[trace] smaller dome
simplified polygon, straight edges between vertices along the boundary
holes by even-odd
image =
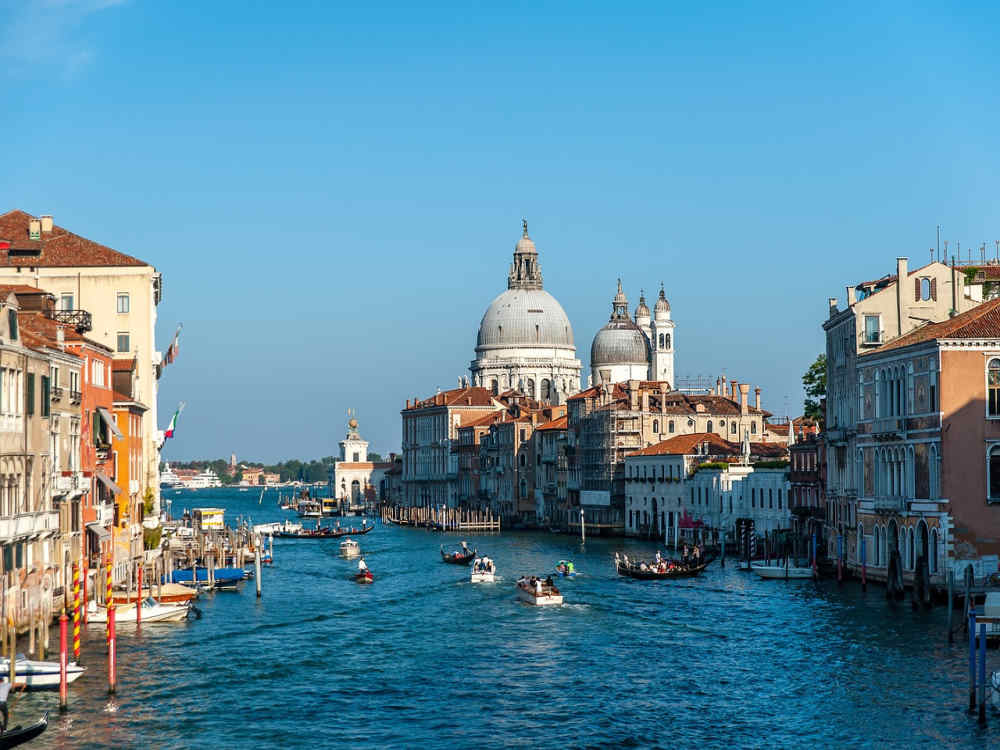
[[[535,245],[528,234],[527,223],[527,219],[522,219],[523,231],[522,237],[518,241],[515,248],[515,253],[532,253],[537,254],[537,250]]]
[[[663,287],[661,287],[658,298],[654,308],[656,313],[670,312],[671,308],[669,302],[665,297],[665,293]]]
[[[635,311],[635,317],[638,319],[643,317],[648,319],[650,316],[650,310],[647,305],[643,292],[641,290],[639,303]]]
[[[591,366],[594,371],[601,366],[625,364],[648,364],[650,352],[646,336],[638,326],[629,319],[613,320],[600,329],[593,340],[591,354]]]

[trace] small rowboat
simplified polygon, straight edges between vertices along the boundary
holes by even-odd
[[[156,622],[178,622],[187,618],[189,611],[189,604],[185,602],[180,603],[160,604],[151,598],[145,600],[142,604],[141,622],[144,624]],[[136,625],[135,604],[116,606],[116,626]],[[92,600],[88,605],[88,625],[107,624],[108,618],[106,607],[98,607]]]
[[[43,733],[47,727],[47,714],[44,714],[42,718],[33,724],[23,727],[19,725],[11,728],[4,732],[0,737],[0,750],[15,747],[34,739]]]
[[[366,570],[358,572],[354,577],[356,582],[362,584],[368,584],[373,583],[374,577],[371,571],[366,569]]]
[[[477,555],[476,549],[470,550],[464,548],[460,550],[455,550],[451,552],[445,552],[442,544],[440,551],[443,562],[458,565],[468,565]]]
[[[178,603],[193,600],[199,596],[197,589],[179,584],[163,583],[158,588],[155,584],[151,587],[143,586],[143,599],[150,597],[155,593],[159,594],[158,600],[162,603]],[[133,604],[139,599],[135,590],[128,593],[120,592],[113,594],[113,599],[116,605]]]
[[[617,573],[622,576],[642,580],[656,580],[694,577],[702,573],[712,561],[711,559],[695,566],[666,563],[662,565],[664,569],[660,570],[661,566],[656,564],[648,565],[641,563],[627,563],[616,555],[615,561]]]
[[[540,590],[526,577],[522,577],[517,581],[518,593],[518,598],[528,604],[536,606],[559,605],[563,604],[563,597],[557,588],[542,581]]]

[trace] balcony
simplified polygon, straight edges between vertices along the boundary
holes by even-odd
[[[42,511],[38,512],[21,513],[16,516],[0,519],[0,541],[7,542],[23,539],[37,538],[46,535],[54,534],[59,532],[59,515],[57,511]]]
[[[52,402],[57,402],[61,400],[63,396],[63,388],[58,386],[54,386],[50,388],[50,398]]]
[[[79,309],[73,309],[69,310],[52,310],[47,314],[51,319],[63,324],[72,326],[79,334],[88,332],[92,330],[92,316],[90,312]]]
[[[872,498],[873,506],[874,511],[878,513],[895,513],[904,511],[906,504],[905,498],[899,497],[876,497]]]
[[[78,390],[70,390],[70,400],[72,404],[77,405],[81,404],[82,398],[82,392]]]
[[[878,331],[867,331],[863,333],[861,344],[864,347],[876,347],[882,345],[885,341],[885,332],[880,330]]]
[[[80,474],[76,473],[71,473],[55,476],[53,484],[53,489],[60,494],[67,493],[80,488],[81,484]]]

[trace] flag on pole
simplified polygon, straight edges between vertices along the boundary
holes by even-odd
[[[164,367],[172,363],[176,359],[179,349],[179,335],[184,324],[179,324],[171,343],[168,348],[164,356]]]
[[[164,439],[173,438],[179,416],[186,405],[184,402],[180,402],[177,409],[173,415],[171,420],[167,428],[164,432]]]

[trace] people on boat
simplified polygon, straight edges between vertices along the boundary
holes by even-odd
[[[534,581],[534,588],[536,596],[542,596],[543,592],[542,581],[536,578]]]
[[[363,573],[367,571],[368,567],[365,562],[363,558],[359,558],[358,567],[359,573]]]
[[[0,735],[6,732],[9,719],[9,711],[7,703],[10,691],[14,687],[21,689],[26,688],[26,683],[18,683],[16,686],[11,684],[7,675],[0,676],[0,714],[2,714],[2,718],[0,718]]]
[[[689,549],[687,544],[685,543],[683,547],[682,554],[682,562],[687,565],[689,558]]]

